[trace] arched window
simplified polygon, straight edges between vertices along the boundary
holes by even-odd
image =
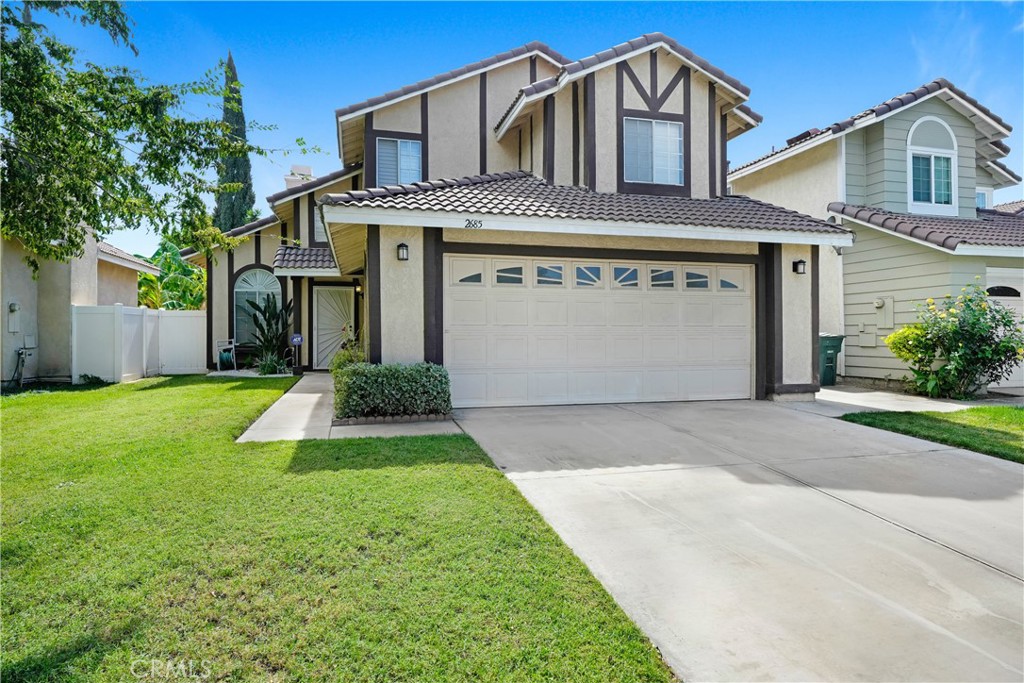
[[[1013,287],[1005,286],[994,286],[987,289],[987,293],[991,296],[995,297],[1014,298],[1020,298],[1022,293]]]
[[[279,281],[270,271],[260,268],[255,268],[247,271],[239,276],[235,283],[234,290],[234,338],[238,344],[250,343],[254,341],[253,337],[254,329],[252,318],[253,310],[247,302],[252,301],[263,305],[269,297],[274,296],[281,305],[281,290]]]
[[[958,215],[957,145],[955,136],[949,126],[942,120],[933,116],[924,116],[915,122],[908,133],[907,150],[908,206],[911,213],[942,215]]]

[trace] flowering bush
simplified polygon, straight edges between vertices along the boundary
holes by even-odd
[[[988,384],[1007,378],[1015,365],[1024,359],[1024,333],[1012,311],[989,299],[983,288],[976,283],[962,289],[960,295],[955,298],[950,294],[938,301],[930,298],[918,308],[918,324],[899,329],[884,340],[893,354],[910,365],[913,388],[921,393],[938,397],[968,398]]]

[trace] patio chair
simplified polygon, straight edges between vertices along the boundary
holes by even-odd
[[[216,358],[218,371],[223,370],[225,365],[230,364],[230,369],[237,370],[236,351],[235,339],[229,339],[227,340],[218,340],[216,343]]]

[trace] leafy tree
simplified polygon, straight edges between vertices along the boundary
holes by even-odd
[[[106,32],[118,44],[138,53],[131,41],[131,22],[119,2],[72,0],[25,0],[0,6],[0,108],[0,181],[3,187],[0,234],[23,244],[31,255],[27,260],[34,269],[40,259],[67,260],[81,254],[88,225],[101,237],[115,229],[145,227],[210,254],[215,247],[231,248],[236,245],[212,224],[203,196],[243,188],[211,180],[221,168],[220,159],[248,159],[249,154],[267,155],[267,151],[249,144],[230,124],[217,118],[196,118],[184,112],[205,100],[224,98],[225,108],[240,102],[238,87],[222,87],[215,69],[195,81],[177,85],[152,84],[127,67],[106,67],[79,60],[75,48],[60,41],[34,14],[67,17]]]
[[[238,190],[221,192],[217,195],[213,222],[222,233],[251,221],[250,216],[254,213],[255,197],[252,184],[251,164],[248,154],[227,157],[223,159],[219,180],[222,187],[241,186]],[[242,104],[241,90],[233,57],[229,50],[225,76],[223,111],[223,121],[236,139],[246,141],[246,122]]]
[[[180,255],[179,248],[166,238],[151,258],[146,260],[162,269],[158,277],[147,273],[139,273],[139,304],[152,308],[165,308],[169,310],[197,310],[201,308],[206,298],[206,270],[183,259]]]

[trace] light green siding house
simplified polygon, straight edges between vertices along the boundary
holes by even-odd
[[[849,378],[896,379],[906,375],[906,368],[884,347],[884,337],[916,319],[916,305],[928,297],[940,297],[980,280],[1001,303],[1021,312],[1021,293],[1024,289],[1024,214],[993,210],[993,190],[1018,185],[1022,179],[1002,162],[1010,150],[1004,143],[1011,129],[1000,117],[942,78],[823,129],[811,129],[787,141],[786,147],[732,170],[728,177],[731,193],[746,195],[837,222],[855,232],[855,245],[821,255],[821,330],[847,336],[839,372]],[[1020,373],[999,389],[1024,390]]]

